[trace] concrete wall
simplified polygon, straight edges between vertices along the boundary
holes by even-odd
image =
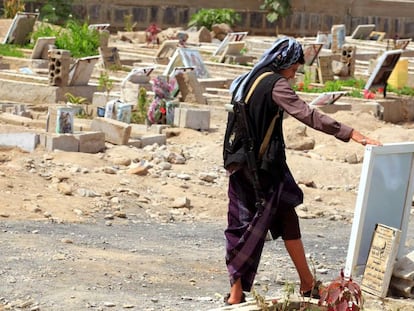
[[[335,24],[345,24],[349,35],[358,24],[373,23],[377,25],[376,31],[385,31],[391,39],[396,34],[402,37],[414,37],[414,0],[397,1],[343,0],[320,0],[316,1],[302,0],[291,0],[294,13],[286,19],[282,19],[275,23],[271,24],[267,22],[265,12],[259,9],[263,0],[242,0],[227,2],[228,6],[239,12],[242,17],[242,21],[234,27],[235,31],[247,30],[251,35],[275,35],[277,31],[285,34],[303,36],[315,36],[318,30],[327,31]],[[133,21],[137,23],[136,30],[143,30],[152,22],[156,22],[162,29],[179,26],[185,28],[192,14],[201,8],[223,8],[223,1],[211,0],[188,0],[184,1],[172,0],[145,0],[141,1],[131,0],[96,0],[82,1],[76,0],[73,7],[74,13],[84,17],[88,16],[91,23],[111,23],[111,30],[124,30],[124,16],[132,13]],[[28,9],[40,6],[39,2],[25,4]]]

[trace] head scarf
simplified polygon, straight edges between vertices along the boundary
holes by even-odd
[[[236,78],[232,83],[230,87],[230,92],[233,93],[237,89],[234,99],[237,101],[241,100],[244,95],[246,86],[252,77],[261,69],[271,65],[271,68],[275,71],[289,68],[291,66],[296,63],[304,63],[303,52],[301,45],[295,39],[288,37],[277,39],[271,48],[265,51],[258,63],[257,62],[251,71]]]

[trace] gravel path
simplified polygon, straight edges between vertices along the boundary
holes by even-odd
[[[5,220],[0,223],[0,278],[0,302],[15,310],[208,310],[222,306],[222,297],[228,290],[228,282],[224,262],[224,241],[223,234],[224,222],[172,223],[158,223],[127,220],[115,222],[110,226],[105,222],[74,224]],[[321,279],[327,281],[336,277],[346,261],[347,246],[351,224],[323,219],[301,219],[306,249]],[[265,295],[276,295],[282,291],[284,282],[296,282],[297,276],[281,240],[266,243],[255,287]],[[265,284],[268,288],[267,292],[262,291]]]

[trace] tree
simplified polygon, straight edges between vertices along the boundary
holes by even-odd
[[[289,0],[264,0],[264,2],[260,7],[260,8],[268,11],[267,18],[268,21],[272,23],[278,19],[280,17],[285,17],[291,14],[292,12],[291,6]]]

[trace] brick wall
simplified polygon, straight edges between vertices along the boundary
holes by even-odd
[[[316,1],[302,0],[291,0],[294,14],[273,24],[267,23],[265,11],[260,10],[261,0],[241,0],[229,2],[229,7],[233,8],[241,14],[243,20],[234,27],[235,31],[247,30],[250,34],[259,35],[275,35],[277,31],[288,35],[313,36],[320,30],[327,31],[335,24],[345,24],[349,35],[358,24],[369,24],[373,23],[377,25],[376,31],[386,31],[390,38],[397,34],[401,37],[414,37],[414,1],[402,1],[336,0],[320,0]],[[132,13],[133,21],[137,23],[136,30],[143,30],[152,22],[156,22],[161,28],[176,27],[180,26],[185,28],[192,14],[201,8],[223,8],[223,1],[211,0],[195,0],[177,1],[154,0],[150,1],[122,0],[91,0],[87,1],[75,1],[74,12],[83,17],[89,16],[90,23],[110,23],[113,30],[124,30],[124,16]],[[26,6],[39,7],[39,2],[35,3],[28,3]]]

